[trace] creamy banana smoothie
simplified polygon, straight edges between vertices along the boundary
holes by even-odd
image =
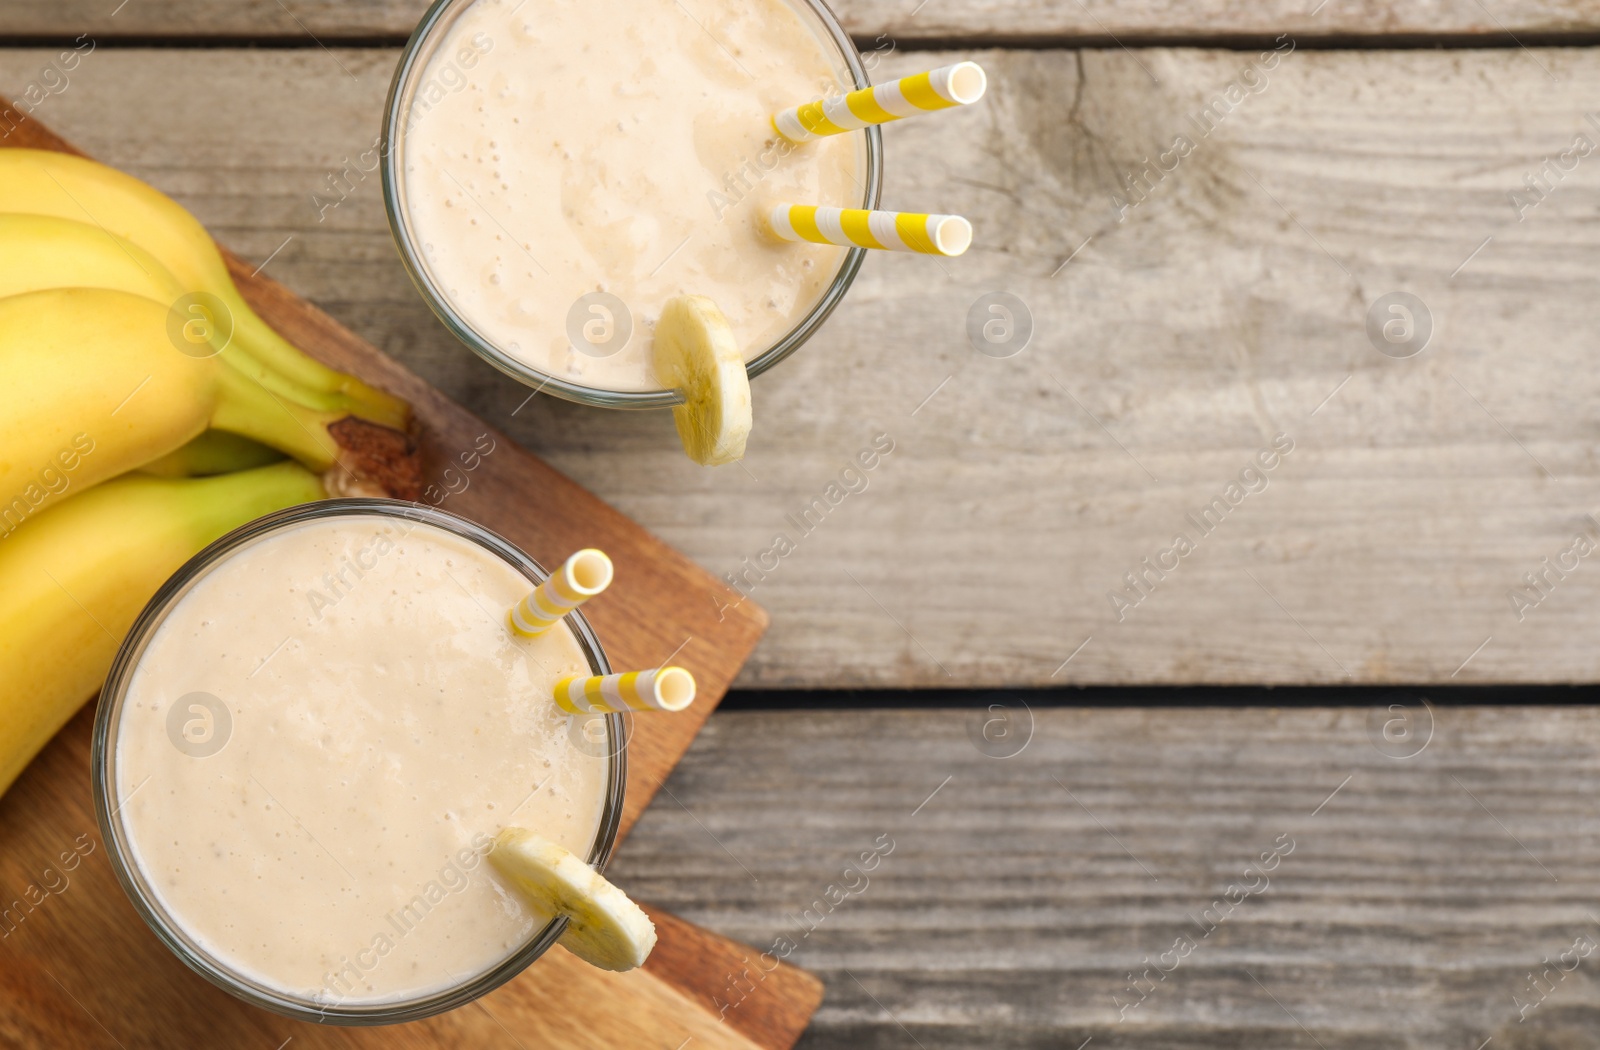
[[[131,858],[173,923],[207,954],[246,978],[284,995],[340,1006],[413,1000],[485,973],[522,948],[545,925],[496,878],[485,858],[494,835],[509,824],[527,827],[582,857],[589,857],[605,815],[610,761],[581,751],[550,695],[559,677],[596,673],[565,622],[537,639],[516,638],[505,626],[506,612],[532,588],[527,578],[493,553],[440,527],[375,513],[343,514],[299,522],[249,542],[214,564],[168,612],[134,668],[114,731],[114,794]]]
[[[773,133],[772,113],[855,85],[841,83],[839,54],[786,0],[473,0],[452,24],[423,72],[396,153],[399,193],[416,252],[440,294],[481,338],[539,373],[611,392],[662,390],[649,364],[653,328],[667,299],[681,295],[709,296],[727,316],[747,362],[774,345],[810,313],[845,262],[846,249],[827,245],[777,243],[764,232],[762,215],[779,201],[860,207],[864,194],[857,136],[840,136],[796,147]],[[623,345],[612,309],[578,302],[590,293],[607,293],[625,304],[634,330]]]

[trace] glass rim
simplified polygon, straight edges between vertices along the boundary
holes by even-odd
[[[553,376],[515,358],[478,333],[435,284],[415,245],[408,218],[401,205],[398,145],[404,138],[403,102],[408,102],[433,50],[430,46],[446,15],[477,0],[434,0],[410,37],[398,63],[387,98],[380,145],[381,177],[385,209],[391,233],[406,271],[428,306],[454,337],[501,372],[532,388],[578,403],[617,409],[664,409],[682,402],[675,390],[619,391],[590,386]],[[815,333],[843,299],[865,259],[866,249],[849,247],[832,281],[805,316],[782,337],[745,365],[752,380],[789,356]],[[809,9],[824,28],[858,89],[872,86],[858,50],[825,0],[786,0]],[[861,208],[875,209],[881,200],[883,147],[880,127],[865,128],[865,167]]]
[[[273,988],[245,976],[201,948],[160,902],[130,850],[130,837],[116,815],[122,804],[115,796],[116,733],[130,680],[151,640],[178,601],[214,567],[243,548],[267,536],[307,522],[344,516],[380,516],[404,519],[439,528],[495,554],[537,585],[550,575],[539,563],[494,531],[452,513],[403,501],[363,497],[325,500],[274,512],[226,534],[185,563],[145,606],[119,648],[100,695],[91,744],[91,782],[97,823],[118,881],[136,911],[163,944],[196,973],[241,1000],[294,1019],[337,1025],[378,1025],[423,1019],[465,1005],[516,977],[555,944],[567,926],[565,917],[552,920],[509,957],[475,977],[441,990],[401,1000],[360,1004],[325,1004]],[[622,714],[603,715],[607,733],[608,769],[604,806],[587,862],[601,872],[612,855],[620,829],[627,778],[628,722]],[[595,675],[612,673],[603,649],[581,610],[572,610],[565,617]]]

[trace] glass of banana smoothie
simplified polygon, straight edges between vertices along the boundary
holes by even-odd
[[[878,205],[882,146],[878,128],[796,146],[776,134],[770,117],[789,106],[869,85],[868,75],[846,33],[822,0],[438,0],[423,18],[400,62],[390,94],[383,143],[383,182],[390,223],[403,261],[430,307],[459,339],[495,366],[530,386],[571,400],[615,408],[668,407],[677,401],[650,367],[653,330],[667,300],[684,295],[710,297],[726,316],[752,378],[782,360],[814,333],[841,300],[862,262],[863,249],[775,242],[764,231],[763,216],[775,202],[796,202],[871,209]]]
[[[215,543],[178,572],[148,606],[128,636],[102,692],[93,745],[94,790],[100,826],[118,878],[151,930],[193,970],[242,999],[292,1017],[339,1024],[379,1024],[420,1018],[462,1005],[509,980],[563,936],[564,924],[531,913],[486,862],[496,834],[511,825],[529,829],[600,869],[610,855],[621,815],[626,764],[620,715],[579,731],[553,701],[552,688],[561,677],[610,673],[602,647],[577,611],[539,638],[518,637],[506,627],[506,612],[547,574],[508,541],[451,514],[387,500],[350,499],[311,504],[268,516]]]

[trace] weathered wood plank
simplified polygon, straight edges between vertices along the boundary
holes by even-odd
[[[1600,952],[1575,959],[1544,1000],[1528,983],[1582,936],[1600,947],[1600,826],[1593,804],[1600,764],[1600,712],[1582,707],[1437,707],[1430,741],[1418,697],[1395,695],[1404,708],[1041,709],[1027,748],[1007,760],[986,756],[968,739],[983,699],[971,711],[720,712],[634,833],[618,875],[678,913],[756,947],[794,938],[792,958],[826,978],[827,996],[801,1048],[1080,1048],[1274,1048],[1415,1050],[1600,1046]],[[884,835],[894,848],[864,875],[844,872]],[[1181,936],[1195,944],[1163,980],[1153,967]]]
[[[1507,594],[1568,549],[1595,502],[1593,323],[1595,160],[1585,160],[1520,221],[1510,193],[1581,133],[1598,136],[1582,115],[1600,96],[1600,54],[1591,51],[1293,52],[1268,71],[1257,55],[1190,50],[988,52],[993,93],[980,108],[889,127],[886,204],[960,210],[977,224],[978,246],[960,261],[875,256],[821,337],[755,386],[758,424],[745,469],[700,470],[680,457],[667,415],[607,413],[536,398],[457,347],[421,304],[397,263],[371,176],[322,214],[312,196],[374,140],[393,51],[103,51],[88,56],[38,114],[93,152],[172,191],[230,244],[462,402],[715,571],[737,572],[788,531],[799,548],[753,585],[774,626],[741,680],[746,685],[1458,680],[1593,680],[1600,671],[1600,575],[1569,570],[1520,621]],[[1154,559],[1281,431],[1296,449],[1120,623],[1107,596],[1146,557]],[[1037,335],[1022,354],[1001,361],[973,352],[966,334],[968,307],[982,294],[1006,288],[1030,304]],[[1394,289],[1421,295],[1439,328],[1426,352],[1406,361],[1379,354],[1364,331],[1369,304]],[[808,534],[790,523],[879,432],[892,436],[896,450]],[[1182,133],[1199,144],[1120,218],[1114,195]],[[47,53],[0,51],[0,84],[27,83]],[[885,75],[942,59],[921,53],[887,59]],[[1224,103],[1228,83],[1247,79],[1260,90]]]
[[[1423,40],[1442,38],[1503,42],[1515,37],[1544,43],[1566,37],[1590,38],[1600,27],[1600,11],[1585,0],[1498,0],[1487,7],[1474,0],[1441,0],[1423,5],[1395,0],[1331,0],[1321,7],[1313,0],[1084,0],[928,0],[836,0],[831,4],[849,31],[868,47],[885,41],[1050,42],[1124,43],[1274,37],[1283,32],[1302,39]],[[0,37],[70,38],[84,32],[95,38],[238,39],[336,43],[340,41],[401,40],[410,34],[430,0],[132,0],[118,8],[118,0],[9,0],[0,10]]]

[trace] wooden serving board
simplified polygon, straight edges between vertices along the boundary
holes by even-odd
[[[11,1046],[355,1047],[505,1047],[775,1050],[792,1046],[821,1000],[821,982],[795,967],[781,963],[747,992],[728,992],[750,966],[754,951],[651,908],[660,942],[646,967],[624,975],[594,970],[557,947],[511,982],[479,1002],[427,1021],[375,1029],[339,1029],[292,1021],[246,1005],[189,971],[150,934],[116,883],[94,817],[88,778],[92,703],[71,720],[0,802],[0,1043]],[[229,255],[229,265],[243,294],[264,318],[311,355],[411,401],[418,421],[424,484],[436,487],[423,500],[487,525],[549,566],[580,546],[601,546],[616,563],[616,582],[585,611],[616,667],[653,667],[668,659],[693,671],[701,688],[694,707],[676,716],[635,718],[622,835],[626,834],[686,750],[765,630],[767,615],[680,554],[292,293]],[[78,152],[42,126],[0,108],[18,127],[0,145]],[[492,454],[462,461],[484,434],[494,441]],[[718,997],[740,1003],[719,1018]]]

